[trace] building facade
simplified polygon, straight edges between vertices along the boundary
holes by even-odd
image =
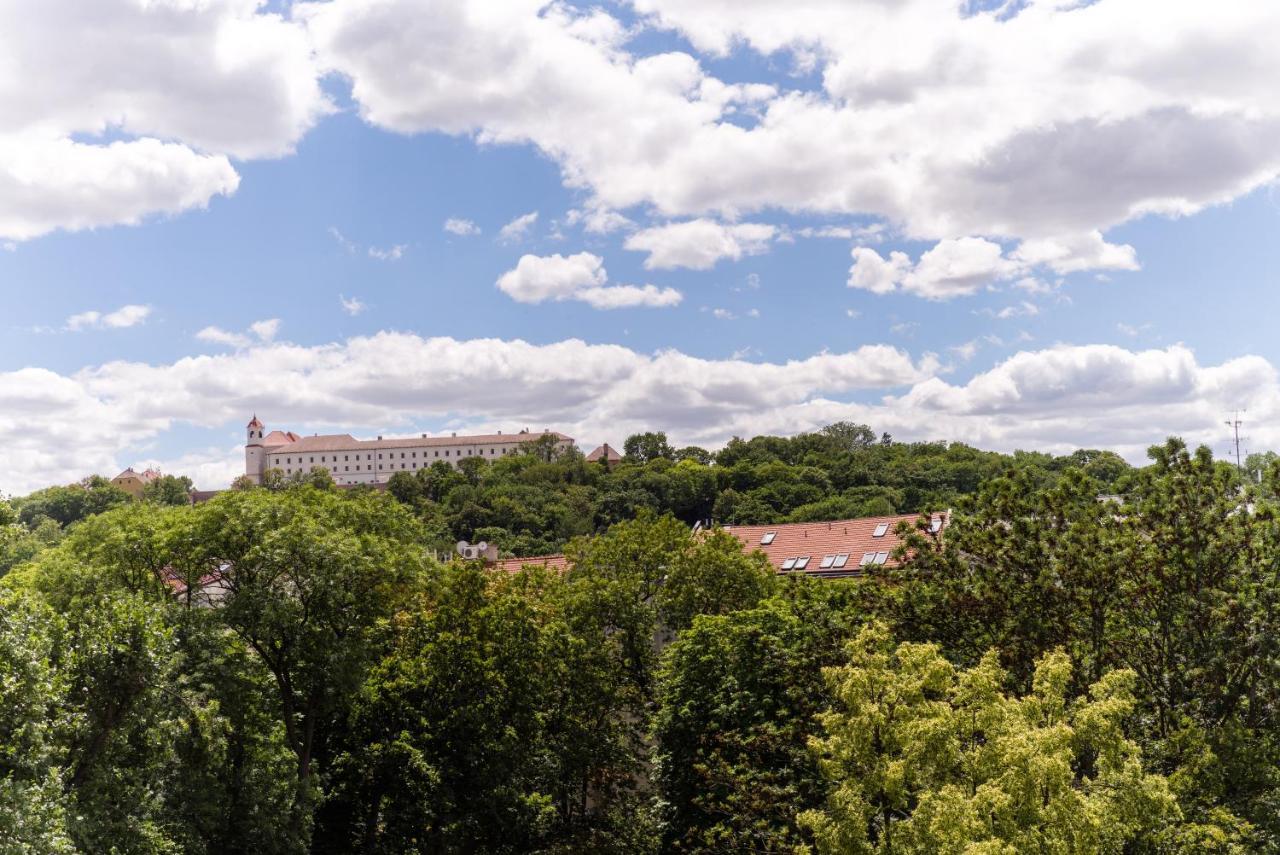
[[[160,471],[153,469],[148,469],[140,473],[129,467],[111,480],[111,483],[121,488],[135,499],[141,499],[145,486],[160,477]]]
[[[492,461],[519,452],[525,443],[551,436],[557,449],[566,450],[573,447],[575,440],[561,433],[547,430],[533,434],[527,429],[514,433],[434,437],[424,434],[418,437],[359,440],[349,434],[301,436],[291,431],[267,430],[256,414],[248,424],[245,452],[246,474],[254,483],[261,483],[266,470],[277,469],[286,475],[306,473],[319,466],[328,470],[337,485],[384,483],[397,472],[414,472],[440,461],[456,467],[464,459],[476,457]]]

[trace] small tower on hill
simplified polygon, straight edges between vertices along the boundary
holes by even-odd
[[[263,447],[262,443],[265,426],[255,414],[246,427],[247,432],[245,453],[246,465],[246,475],[256,484],[261,483],[264,465]]]

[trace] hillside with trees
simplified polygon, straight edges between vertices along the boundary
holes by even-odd
[[[670,447],[661,433],[632,437],[614,469],[539,447],[496,462],[397,476],[388,490],[336,489],[323,475],[227,491],[198,505],[121,500],[96,481],[0,503],[5,576],[0,581],[0,853],[245,853],[1121,853],[1280,852],[1280,463],[1251,478],[1173,439],[1152,449],[1150,465],[1133,468],[1109,453],[999,455],[959,445],[896,443],[857,426],[839,425],[813,436],[736,440],[716,454]],[[691,535],[692,521],[769,522],[954,508],[943,538],[904,522],[903,561],[846,581],[783,576],[716,528]],[[524,554],[565,549],[571,568],[503,573],[442,557],[441,547],[465,537]]]

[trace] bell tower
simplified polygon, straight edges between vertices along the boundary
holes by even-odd
[[[246,468],[246,475],[256,484],[260,484],[264,469],[265,460],[262,443],[265,425],[254,415],[246,428],[247,433],[245,450]]]

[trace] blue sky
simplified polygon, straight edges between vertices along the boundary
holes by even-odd
[[[1227,410],[1247,407],[1257,450],[1270,446],[1280,352],[1265,320],[1275,312],[1280,206],[1274,188],[1279,107],[1247,79],[1184,94],[1164,52],[1128,78],[1144,95],[1086,98],[1057,114],[1000,73],[1006,62],[1061,85],[1064,105],[1088,88],[1051,60],[1022,58],[1012,43],[1036,28],[1067,35],[1048,55],[1115,48],[1116,0],[1069,12],[1043,2],[969,16],[950,3],[913,0],[892,20],[814,0],[781,30],[768,5],[738,18],[658,0],[593,9],[511,0],[503,19],[427,0],[348,0],[257,9],[222,0],[178,24],[213,40],[228,19],[264,26],[281,44],[225,78],[181,67],[144,85],[71,79],[45,115],[0,87],[0,104],[19,103],[0,147],[36,159],[66,140],[80,156],[114,157],[142,141],[160,141],[165,153],[87,170],[75,192],[17,163],[0,184],[36,191],[0,205],[0,281],[8,298],[0,345],[0,434],[26,461],[0,478],[0,494],[133,464],[156,463],[214,487],[235,473],[242,426],[254,409],[273,427],[367,433],[558,426],[590,445],[648,427],[712,447],[735,433],[800,431],[848,417],[910,439],[956,439],[996,448],[1112,447],[1138,460],[1145,446],[1175,432],[1223,451]],[[33,20],[0,21],[7,38],[33,56],[48,38],[77,54],[96,33],[45,33]],[[1226,4],[1227,32],[1277,35],[1275,14]],[[1195,62],[1196,10],[1176,4],[1165,35]],[[991,63],[990,81],[956,81],[950,65],[921,63],[932,51]],[[853,23],[920,40],[862,54]],[[600,308],[586,290],[654,286],[622,308]],[[125,33],[147,15],[128,0],[109,0]],[[212,129],[201,111],[215,91],[226,118]],[[595,230],[573,212],[608,211],[612,227]],[[521,235],[502,238],[502,227],[536,211]],[[977,119],[948,103],[992,103]],[[1100,59],[1097,77],[1115,88],[1118,73]],[[472,235],[445,231],[448,219],[473,223]],[[1051,259],[1031,246],[1068,246]],[[94,101],[124,105],[104,117]],[[699,235],[663,231],[695,223]]]

